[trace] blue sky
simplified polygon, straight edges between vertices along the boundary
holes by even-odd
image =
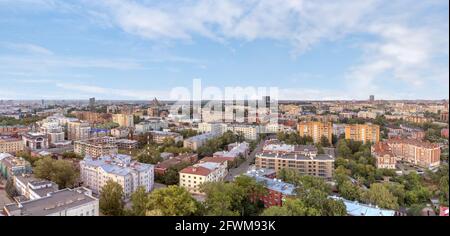
[[[178,1],[130,0],[0,0],[0,99],[86,99],[93,96],[99,99],[149,99],[156,97],[169,100],[171,88],[183,86],[190,89],[193,79],[202,79],[202,86],[216,86],[220,88],[227,86],[275,86],[279,88],[280,99],[320,100],[327,99],[367,99],[370,93],[381,99],[448,99],[449,87],[449,8],[447,0],[410,1],[402,0],[369,0],[365,1],[347,0],[247,0],[243,1],[183,0]]]

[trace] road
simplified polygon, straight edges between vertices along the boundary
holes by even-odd
[[[254,162],[256,153],[261,152],[264,145],[265,140],[262,140],[257,146],[255,149],[249,156],[246,160],[246,161],[236,168],[234,168],[230,169],[228,174],[225,179],[227,181],[233,181],[235,177],[240,175],[246,172],[252,163]]]

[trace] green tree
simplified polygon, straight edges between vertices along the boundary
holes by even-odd
[[[320,143],[322,147],[330,147],[330,141],[326,136],[322,136],[320,140]]]
[[[241,215],[241,209],[236,209],[237,203],[242,201],[245,196],[233,183],[213,182],[209,182],[201,186],[201,191],[205,193],[207,197],[204,203],[207,216],[237,216]]]
[[[376,205],[381,208],[394,209],[396,209],[395,210],[399,208],[397,196],[396,198],[383,184],[377,183],[375,183],[371,185],[369,190],[365,192],[364,193],[362,197],[366,203],[368,203]]]
[[[56,183],[59,187],[61,189],[74,186],[79,174],[78,173],[71,162],[63,160],[54,160],[49,157],[45,157],[35,162],[34,173],[36,177],[52,181]]]
[[[344,181],[340,186],[339,184],[339,192],[342,197],[348,200],[354,201],[355,200],[360,200],[361,196],[361,189],[357,186],[352,183],[353,182],[346,180],[348,181]]]
[[[179,216],[190,216],[198,214],[201,208],[199,203],[192,197],[190,193],[183,188],[178,186],[172,185],[165,188],[155,190],[149,194],[147,206],[147,215]]]
[[[34,170],[33,170],[36,177],[44,179],[51,180],[52,177],[53,167],[54,160],[52,158],[48,157],[45,157],[41,159],[37,161],[36,161],[35,165]]]
[[[103,187],[100,194],[99,205],[99,207],[102,213],[107,216],[121,216],[125,213],[124,212],[123,189],[121,185],[111,180],[108,180],[106,184]]]
[[[284,202],[282,207],[274,206],[276,207],[271,207],[263,211],[264,212],[260,215],[263,216],[320,216],[320,212],[316,209],[308,207],[299,199],[291,199],[287,198]]]
[[[132,207],[131,211],[131,215],[136,216],[145,216],[146,214],[148,202],[148,195],[144,187],[141,186],[137,188],[137,189],[131,196]]]
[[[8,178],[6,183],[5,190],[9,197],[13,198],[19,195],[19,194],[15,186],[14,185],[13,178]]]

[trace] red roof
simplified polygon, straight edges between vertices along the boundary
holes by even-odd
[[[202,159],[201,158],[200,162],[210,162],[219,163],[223,163],[227,161],[231,161],[235,160],[233,158],[221,157],[206,157]]]
[[[198,167],[190,166],[191,167],[186,167],[186,168],[180,171],[180,173],[187,174],[191,174],[205,176],[209,175],[212,171],[209,169],[199,166]]]

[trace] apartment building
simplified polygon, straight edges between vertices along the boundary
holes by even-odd
[[[118,149],[123,150],[130,150],[137,149],[138,147],[138,141],[134,140],[124,139],[117,139],[116,142],[116,146],[117,144]]]
[[[63,127],[58,124],[60,123],[54,122],[46,122],[41,125],[40,130],[43,133],[47,135],[49,143],[53,145],[55,145],[66,142],[65,141],[65,133]]]
[[[418,124],[422,124],[430,122],[434,121],[433,120],[432,118],[425,117],[421,115],[410,115],[405,117],[404,120],[408,122]]]
[[[157,131],[168,128],[168,122],[164,120],[156,119],[150,119],[135,125],[135,131],[137,134],[146,133],[152,131],[152,130]]]
[[[380,126],[368,123],[366,124],[354,124],[346,125],[345,128],[345,139],[363,142],[363,143],[372,142],[370,143],[375,143],[379,142],[380,138]]]
[[[184,140],[183,145],[186,148],[190,148],[190,149],[195,151],[206,143],[207,141],[212,139],[218,136],[218,134],[212,133],[206,133],[198,135],[197,135]]]
[[[253,196],[253,198],[257,198],[264,203],[265,208],[276,206],[281,207],[285,199],[290,197],[294,197],[296,194],[296,189],[295,185],[283,182],[279,179],[272,178],[264,174],[267,172],[266,169],[255,169],[247,172],[248,173],[243,174],[256,180],[255,181],[264,185],[267,190],[267,194],[260,196]]]
[[[25,133],[29,131],[31,129],[27,126],[21,126],[17,125],[15,126],[0,126],[0,135],[8,136],[22,134],[20,133]]]
[[[74,111],[76,112],[72,112],[79,120],[83,120],[93,124],[100,123],[104,123],[108,122],[112,120],[112,115],[110,114],[101,113],[82,111]]]
[[[9,136],[0,136],[0,153],[16,153],[16,152],[24,150],[24,144],[22,140],[22,139]]]
[[[180,186],[186,188],[190,193],[195,194],[204,194],[200,191],[200,187],[203,183],[210,182],[214,182],[223,181],[227,174],[227,161],[219,158],[210,158],[207,160],[184,169],[179,172],[180,178]]]
[[[229,158],[232,160],[233,160],[239,157],[247,158],[247,157],[249,153],[249,143],[245,142],[241,142],[243,143],[237,143],[229,144],[228,146],[228,150],[226,151],[219,151],[214,153],[213,156],[214,157],[220,157]]]
[[[183,141],[183,136],[177,133],[172,132],[158,131],[151,131],[152,138],[155,143],[160,144],[164,143],[164,141],[168,139],[172,139],[176,142]]]
[[[18,175],[27,174],[31,174],[32,172],[32,168],[30,163],[24,159],[20,157],[16,157],[6,153],[0,153],[0,173],[3,177],[7,179],[14,176]]]
[[[198,161],[198,155],[193,153],[186,153],[175,157],[171,157],[166,160],[163,161],[155,166],[155,174],[162,175],[166,173],[169,168],[182,163],[188,163],[193,164]]]
[[[393,153],[397,158],[397,160],[405,161],[417,166],[425,168],[432,168],[440,166],[440,160],[441,150],[439,145],[433,143],[412,139],[390,139],[385,142],[391,149]]]
[[[116,128],[111,130],[111,135],[116,138],[127,138],[129,136],[130,132],[131,131],[127,128],[124,127],[120,128]]]
[[[94,138],[82,141],[75,141],[74,144],[74,152],[82,156],[89,156],[95,158],[102,156],[114,155],[118,153],[118,147],[116,143],[116,138],[112,137],[105,136],[105,137]]]
[[[147,192],[152,191],[154,184],[154,166],[149,164],[140,163],[132,160],[131,156],[118,154],[119,155],[107,156],[102,156],[98,158],[86,157],[80,163],[80,177],[83,182],[83,185],[89,188],[95,193],[99,193],[108,180],[111,180],[121,185],[123,189],[125,198],[129,198],[132,193],[136,191],[138,187],[143,186]]]
[[[131,114],[113,114],[112,117],[113,122],[117,123],[121,127],[134,127],[134,116]]]
[[[78,121],[69,121],[67,124],[68,139],[74,141],[82,140],[86,140],[90,138],[90,132],[91,128],[89,123],[87,122],[80,121],[76,120]]]
[[[84,188],[76,188],[74,189],[65,189],[49,193],[47,196],[22,202],[17,202],[4,206],[3,211],[6,216],[99,216],[99,200],[92,196],[92,192],[88,189]]]
[[[373,145],[372,144],[371,151],[372,154],[376,160],[376,167],[382,169],[396,169],[396,165],[397,161],[395,156],[390,146],[384,142],[380,142]]]
[[[307,122],[301,122],[299,123],[297,128],[300,136],[311,136],[314,141],[314,143],[320,143],[322,136],[326,137],[331,145],[332,141],[333,127],[331,122],[323,122],[309,121]]]

